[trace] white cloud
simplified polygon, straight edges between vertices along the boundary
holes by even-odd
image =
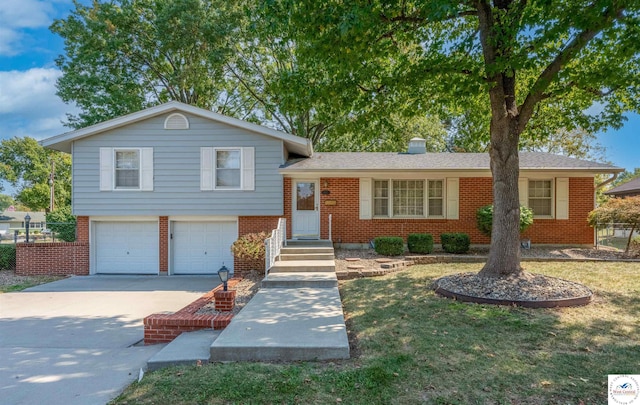
[[[2,131],[0,137],[4,138],[16,136],[31,136],[37,139],[65,132],[70,129],[64,127],[62,123],[66,118],[66,113],[77,113],[77,109],[64,103],[57,97],[55,84],[57,78],[62,75],[58,69],[34,68],[26,71],[0,71],[0,124]]]
[[[22,48],[22,42],[29,36],[24,30],[33,29],[47,28],[53,21],[56,16],[56,5],[61,4],[69,5],[70,0],[0,0],[0,43],[0,55],[13,56],[26,50]]]

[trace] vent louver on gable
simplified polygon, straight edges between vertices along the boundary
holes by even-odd
[[[189,122],[187,118],[183,115],[178,113],[174,113],[165,118],[164,129],[171,130],[189,129]]]

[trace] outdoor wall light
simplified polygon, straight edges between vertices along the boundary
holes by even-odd
[[[223,266],[219,269],[217,273],[220,280],[223,284],[223,291],[227,291],[227,284],[229,277],[229,271],[223,263]]]

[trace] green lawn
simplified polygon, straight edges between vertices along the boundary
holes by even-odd
[[[349,330],[356,347],[352,349],[353,359],[346,361],[286,364],[217,364],[166,369],[147,374],[141,383],[134,383],[113,403],[122,404],[225,404],[229,403],[380,404],[602,404],[607,402],[607,374],[640,373],[640,263],[526,263],[527,270],[585,283],[595,292],[594,302],[584,307],[547,310],[536,310],[461,303],[437,297],[430,288],[433,280],[444,274],[479,270],[478,264],[458,264],[415,266],[403,272],[379,278],[351,280],[340,285]]]

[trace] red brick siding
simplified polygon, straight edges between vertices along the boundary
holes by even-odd
[[[76,242],[86,242],[88,243],[90,239],[89,234],[89,216],[78,216],[76,219],[77,224],[76,227]]]
[[[169,232],[169,222],[167,216],[160,216],[159,219],[159,272],[164,273],[168,272],[168,264]]]
[[[89,243],[87,242],[43,243],[20,243],[16,245],[16,274],[32,276],[35,275],[89,275]]]
[[[492,203],[492,179],[488,177],[479,178],[460,178],[459,191],[459,220],[439,219],[381,219],[359,220],[359,178],[321,178],[320,183],[322,191],[328,190],[330,194],[321,194],[320,199],[321,221],[321,238],[328,239],[328,216],[332,213],[332,238],[335,243],[365,243],[378,236],[400,236],[406,239],[408,233],[431,233],[438,244],[442,232],[464,232],[469,234],[473,244],[489,244],[490,240],[479,232],[476,225],[476,211],[479,207]],[[532,243],[555,244],[593,244],[593,232],[586,222],[587,213],[593,208],[594,178],[570,178],[570,220],[551,220],[535,219],[533,225],[524,236],[532,238]],[[284,198],[285,216],[291,224],[291,179],[284,178]],[[325,205],[328,200],[335,201],[335,205]],[[327,187],[323,187],[326,179]]]

